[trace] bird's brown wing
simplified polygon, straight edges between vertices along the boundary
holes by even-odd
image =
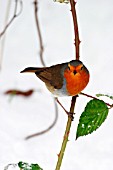
[[[48,85],[52,86],[56,89],[58,89],[62,88],[63,82],[63,77],[61,73],[61,65],[60,64],[53,66],[44,68],[42,69],[37,70],[35,73],[37,76],[39,78]]]

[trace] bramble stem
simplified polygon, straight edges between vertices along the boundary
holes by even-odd
[[[77,16],[75,7],[76,3],[74,0],[70,0],[71,9],[73,21],[74,29],[75,43],[74,42],[75,46],[75,57],[78,61],[80,57],[79,53],[80,51],[80,45],[79,47],[81,40],[80,42],[79,35],[78,27]]]
[[[73,21],[74,28],[75,40],[75,57],[78,61],[80,57],[79,54],[80,49],[79,48],[80,43],[79,36],[78,27],[77,18],[75,6],[76,2],[75,4],[74,0],[70,0],[71,9]],[[58,159],[57,163],[56,168],[55,170],[60,170],[60,169],[62,162],[65,151],[67,144],[69,135],[72,122],[72,120],[68,115],[68,119],[65,132],[61,148],[60,153],[58,155]],[[70,109],[70,113],[73,113],[74,115],[74,111],[76,100],[76,98],[79,96],[74,96],[73,95]]]
[[[57,163],[56,168],[55,170],[60,170],[60,169],[62,162],[65,151],[67,144],[67,143],[69,139],[68,140],[69,135],[72,122],[71,118],[68,116],[68,119],[65,132],[62,144],[60,152],[58,155],[58,159]],[[72,99],[70,110],[70,113],[74,113],[74,109],[77,96],[73,96]]]

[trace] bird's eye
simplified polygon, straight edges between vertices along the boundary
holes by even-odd
[[[82,65],[81,70],[83,70],[83,66]]]
[[[70,70],[70,67],[68,65],[68,70]]]
[[[75,76],[76,72],[77,73],[75,69],[73,72]]]

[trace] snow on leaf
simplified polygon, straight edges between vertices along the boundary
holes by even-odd
[[[18,165],[20,169],[21,167],[21,170],[44,170],[37,164],[30,164],[23,162],[19,162]]]
[[[93,131],[97,130],[105,120],[108,114],[108,108],[106,104],[105,105],[104,101],[100,100],[92,99],[94,100],[90,100],[87,104],[84,111],[83,112],[80,117],[78,126],[77,128],[76,139],[81,136],[87,135],[92,133]]]

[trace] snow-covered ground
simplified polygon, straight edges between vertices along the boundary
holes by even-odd
[[[59,152],[66,124],[67,118],[63,111],[59,106],[59,115],[57,124],[53,129],[44,135],[25,141],[24,138],[28,135],[44,129],[50,125],[54,119],[54,109],[53,100],[50,93],[46,89],[45,85],[34,75],[28,74],[20,74],[21,70],[28,66],[41,66],[39,58],[39,44],[35,24],[34,15],[33,0],[23,0],[23,10],[20,16],[14,20],[14,21],[7,31],[1,72],[0,73],[0,170],[2,170],[9,163],[16,163],[20,161],[24,161],[30,163],[37,163],[45,170],[54,170],[57,160],[57,155]],[[77,7],[78,21],[81,44],[80,58],[90,70],[91,77],[90,82],[84,92],[94,95],[99,92],[113,94],[113,0],[92,0],[84,0],[86,1],[79,0],[76,6]],[[75,120],[72,124],[70,135],[70,140],[68,143],[61,170],[109,170],[113,169],[113,111],[111,108],[107,119],[103,125],[94,133],[85,137],[80,137],[76,142],[75,140],[77,124],[81,113],[89,99],[81,95],[77,100],[75,111],[76,113]],[[74,41],[72,19],[69,5],[52,2],[54,0],[39,0],[39,16],[40,24],[44,45],[44,59],[47,66],[68,61],[74,59]],[[7,89],[16,88],[22,90],[33,88],[37,90],[30,98],[18,97],[9,98],[3,94]],[[0,32],[2,31],[7,4],[9,0],[0,0]],[[59,99],[68,110],[69,110],[71,98],[67,97]],[[12,1],[10,16],[12,16],[14,7],[14,2]]]

